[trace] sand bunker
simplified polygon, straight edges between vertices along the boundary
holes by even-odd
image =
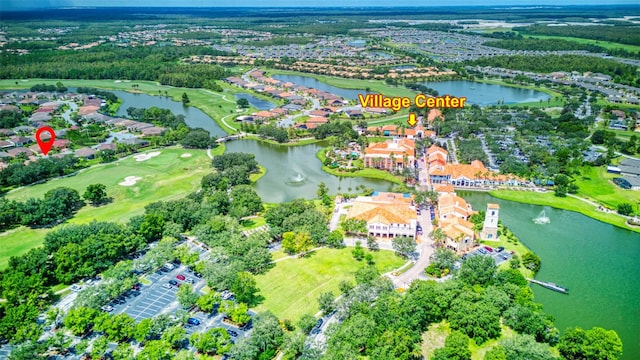
[[[141,177],[133,176],[127,176],[124,181],[119,183],[119,185],[124,186],[132,186],[136,184],[136,182],[142,179]]]
[[[192,156],[192,154],[190,153],[185,153],[181,155],[181,158],[188,158]]]
[[[151,153],[139,154],[134,156],[134,159],[136,159],[136,161],[145,161],[150,159],[161,154],[160,152],[149,152]]]

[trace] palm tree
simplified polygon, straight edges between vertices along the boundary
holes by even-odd
[[[393,172],[395,168],[395,156],[394,152],[392,152],[389,154],[389,158],[391,162],[390,170]]]
[[[447,238],[446,234],[445,234],[441,228],[436,228],[436,229],[432,231],[429,235],[432,239],[434,242],[434,246],[439,247],[443,246]]]

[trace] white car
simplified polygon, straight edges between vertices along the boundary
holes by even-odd
[[[163,284],[162,286],[167,289],[172,289],[172,285],[168,284]]]
[[[104,305],[106,306],[102,306],[101,309],[106,312],[110,312],[113,311],[113,307],[109,305]]]

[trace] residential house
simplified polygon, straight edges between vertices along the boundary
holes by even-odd
[[[364,118],[362,111],[355,109],[351,109],[353,110],[346,110],[345,113],[349,118]]]
[[[12,148],[16,145],[14,143],[10,141],[0,140],[0,149]]]
[[[154,127],[156,126],[152,126],[150,127],[146,127],[141,130],[142,136],[160,136],[165,130],[164,128]]]
[[[86,147],[85,147],[75,151],[75,155],[78,157],[88,159],[92,159],[95,157],[96,153],[97,152],[93,149]]]
[[[97,146],[97,150],[103,151],[106,150],[116,150],[116,144],[114,143],[102,143]]]
[[[29,138],[30,137],[18,136],[12,136],[11,138],[10,136],[10,141],[17,147],[21,147],[25,145],[29,144],[33,142],[33,139]]]
[[[6,151],[11,157],[15,157],[20,155],[21,154],[26,154],[27,157],[34,155],[33,151],[30,150],[30,149],[23,147],[16,147],[18,148],[9,149]]]
[[[368,235],[384,238],[393,238],[399,236],[416,237],[417,215],[415,205],[412,198],[409,194],[389,193],[383,192],[381,193],[375,193],[371,196],[367,197],[358,197],[353,203],[347,215],[346,219],[358,219],[365,220],[367,224]]]

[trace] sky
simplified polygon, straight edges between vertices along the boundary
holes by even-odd
[[[637,5],[639,0],[567,0],[563,1],[555,0],[526,0],[522,1],[516,0],[449,0],[445,1],[423,0],[351,0],[347,1],[343,0],[230,0],[226,1],[216,0],[90,0],[0,0],[0,11],[69,7],[161,7],[243,7],[387,7],[410,6],[521,6],[528,5],[603,5],[624,4]]]

